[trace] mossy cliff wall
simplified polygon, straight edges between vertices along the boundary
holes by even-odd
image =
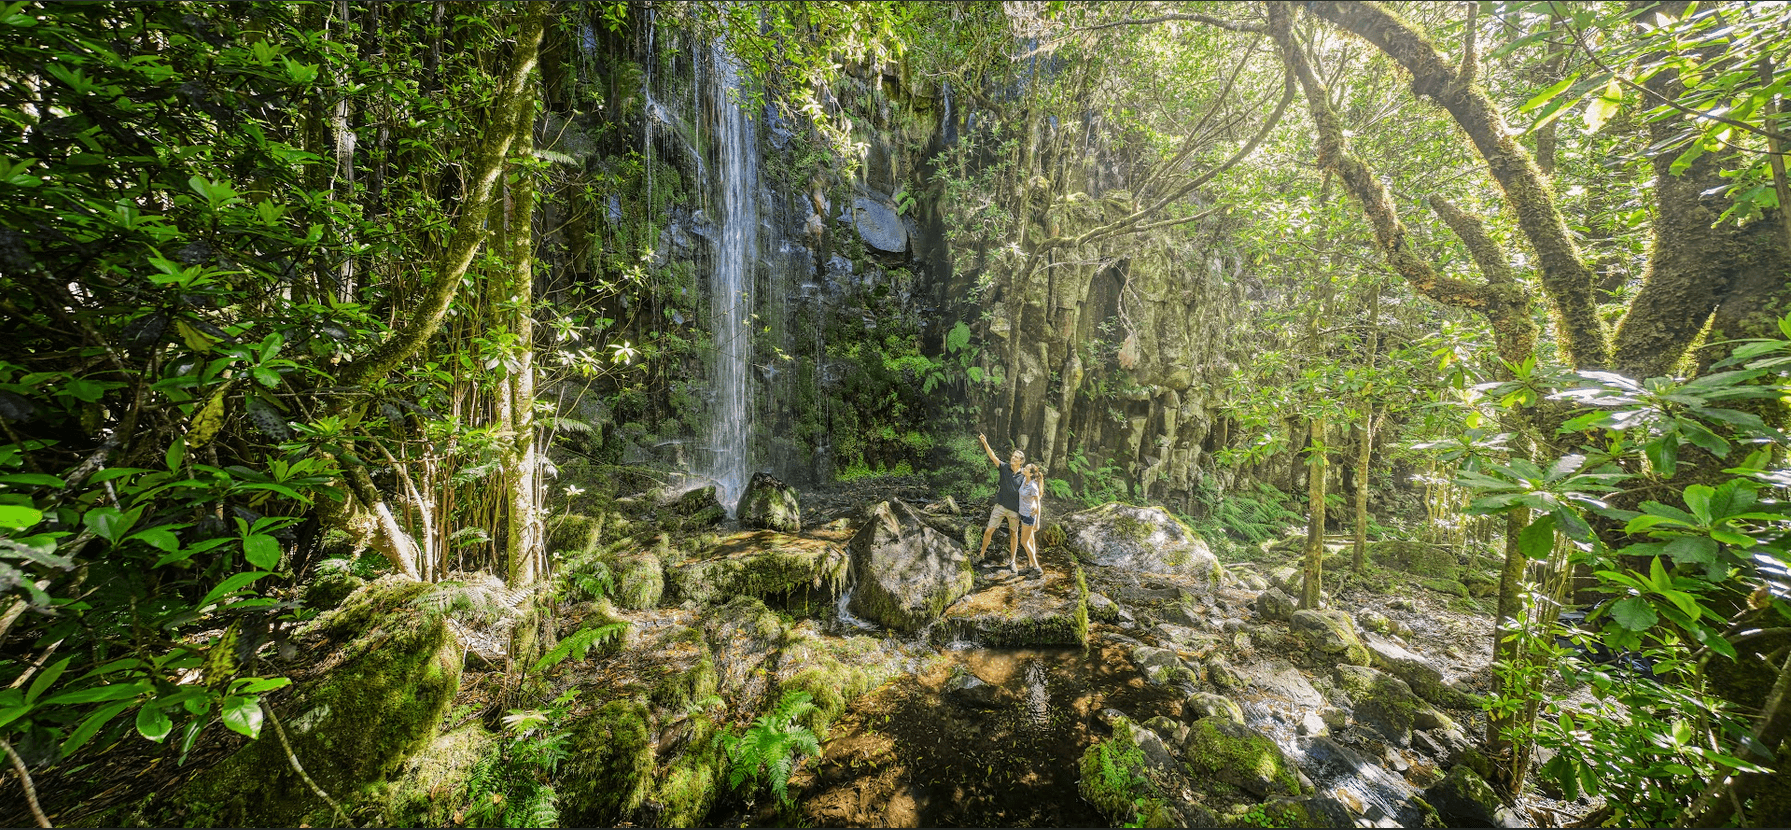
[[[1075,486],[1099,477],[1136,482],[1136,492],[1111,494],[1187,506],[1215,450],[1233,440],[1221,420],[1219,384],[1249,347],[1237,325],[1251,279],[1220,218],[1026,256],[1042,239],[1081,233],[1138,210],[1126,172],[1134,167],[1098,117],[1060,123],[1027,109],[1027,97],[994,90],[959,96],[895,60],[849,63],[828,94],[858,151],[843,156],[809,124],[793,122],[768,103],[751,109],[758,152],[758,245],[752,265],[751,465],[802,486],[870,471],[920,472],[953,462],[945,443],[983,429],[998,443],[1015,442]],[[689,467],[699,452],[715,405],[704,358],[716,348],[705,302],[717,250],[715,105],[703,79],[715,77],[710,36],[664,15],[617,33],[595,24],[584,42],[552,53],[567,93],[549,101],[550,151],[565,153],[591,187],[561,191],[547,245],[566,262],[567,292],[605,290],[610,341],[634,344],[645,366],[599,381],[563,413],[596,427],[578,440],[599,460]],[[1010,138],[1029,148],[1015,165],[998,150]],[[992,196],[1003,213],[993,222],[980,205]]]

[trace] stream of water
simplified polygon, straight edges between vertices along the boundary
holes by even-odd
[[[717,157],[714,192],[709,204],[720,224],[709,299],[712,334],[715,343],[713,373],[714,405],[704,475],[716,483],[718,499],[732,518],[750,470],[748,364],[753,356],[748,326],[758,230],[758,149],[751,120],[740,104],[742,92],[737,61],[717,43],[712,48],[713,69],[709,74],[708,88]]]

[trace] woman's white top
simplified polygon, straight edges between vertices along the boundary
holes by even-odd
[[[1019,514],[1033,518],[1039,514],[1041,503],[1041,493],[1040,486],[1035,481],[1027,480],[1021,486],[1019,496]]]

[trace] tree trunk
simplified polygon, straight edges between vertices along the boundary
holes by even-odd
[[[1352,570],[1358,575],[1365,570],[1365,554],[1368,518],[1368,498],[1369,474],[1375,429],[1375,414],[1372,400],[1364,395],[1361,433],[1354,473],[1355,496],[1354,535],[1352,551]],[[1379,325],[1378,320],[1381,285],[1377,280],[1371,291],[1368,313],[1367,371],[1371,374],[1378,356]]]
[[[531,172],[518,169],[511,191],[507,244],[501,269],[499,318],[515,339],[510,355],[515,364],[508,367],[504,383],[498,392],[505,420],[500,429],[510,440],[502,462],[507,509],[505,556],[508,582],[513,586],[531,584],[544,577],[536,475],[536,429],[533,415],[534,391],[532,311],[533,299],[533,217],[537,191]],[[525,159],[533,151],[534,106],[523,106],[514,125],[516,155]]]
[[[1308,486],[1310,516],[1305,546],[1304,567],[1299,608],[1304,609],[1318,609],[1322,607],[1322,563],[1324,554],[1325,498],[1326,462],[1324,450],[1324,438],[1325,422],[1323,416],[1311,420],[1308,474]]]

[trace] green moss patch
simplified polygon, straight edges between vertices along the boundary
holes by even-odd
[[[1085,751],[1079,762],[1080,779],[1078,792],[1116,826],[1164,828],[1179,826],[1173,813],[1149,776],[1143,752],[1132,739],[1132,724],[1122,721],[1115,725],[1112,737],[1098,742]]]
[[[468,781],[481,758],[497,749],[497,737],[477,722],[438,737],[404,765],[401,775],[392,783],[385,801],[381,823],[391,826],[448,826],[464,806]]]
[[[1184,754],[1190,772],[1218,779],[1260,797],[1281,795],[1294,796],[1302,794],[1303,786],[1297,768],[1279,747],[1268,737],[1228,718],[1207,717],[1195,722],[1191,727]]]
[[[623,819],[641,806],[653,782],[654,758],[650,741],[651,714],[644,703],[634,698],[609,702],[574,721],[569,728],[569,760],[562,766],[559,791],[562,820],[566,826],[607,826]]]

